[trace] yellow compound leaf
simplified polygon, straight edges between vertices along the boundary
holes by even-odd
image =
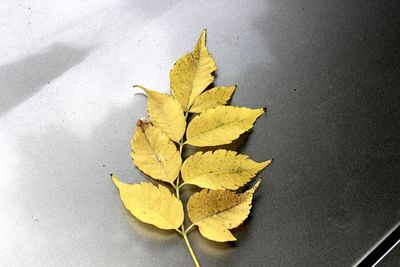
[[[203,188],[214,189],[228,189],[235,190],[249,182],[260,171],[270,164],[272,161],[270,160],[258,163],[250,159],[245,155],[238,154],[234,151],[222,150],[210,151],[205,153],[199,152],[191,156],[183,163],[181,172],[183,180],[187,184],[193,184]]]
[[[253,124],[258,117],[264,113],[264,109],[253,109],[242,107],[224,106],[220,106],[212,109],[209,109],[193,119],[188,126],[186,136],[187,140],[186,143],[191,145],[200,147],[207,146],[212,146],[228,144],[239,137],[243,133],[252,128]]]
[[[159,129],[151,125],[150,123],[139,120],[137,123],[137,128],[130,144],[131,144],[132,151],[131,156],[136,166],[142,171],[153,178],[173,184],[174,181],[179,174],[182,161],[180,154],[177,149],[175,144]]]
[[[182,164],[182,155],[186,155],[185,146],[208,147],[229,144],[241,135],[251,129],[256,121],[266,110],[231,106],[227,104],[235,91],[237,86],[214,86],[214,73],[217,69],[216,63],[206,47],[206,30],[203,30],[192,52],[186,54],[177,60],[170,72],[171,95],[160,93],[138,85],[133,86],[143,89],[148,97],[148,111],[150,120],[138,120],[136,130],[130,144],[132,149],[131,156],[135,165],[143,172],[153,178],[167,183],[175,190],[174,194],[166,187],[160,185],[156,186],[151,183],[127,184],[120,181],[113,175],[112,180],[119,190],[121,199],[127,209],[138,219],[162,229],[175,229],[183,238],[196,267],[201,267],[188,237],[188,231],[197,226],[202,236],[208,239],[220,242],[237,240],[230,230],[239,226],[248,216],[250,212],[254,193],[261,181],[257,181],[253,187],[241,194],[234,191],[248,183],[262,170],[270,164],[271,160],[260,162],[254,161],[247,156],[233,151],[222,149],[211,151],[198,152],[191,156]],[[187,204],[187,215],[183,208],[181,188],[187,184],[205,188],[189,197]],[[187,228],[184,221],[188,216],[193,224]],[[187,190],[183,199],[187,199]]]
[[[178,101],[171,96],[164,94],[151,90],[139,85],[133,86],[140,88],[144,90],[148,96],[148,111],[150,119],[153,124],[167,135],[172,141],[179,142],[182,138],[186,128],[186,121],[184,116],[183,111]]]
[[[236,194],[235,192],[226,190],[212,190],[204,189],[201,191],[192,195],[188,202],[188,215],[193,224],[198,226],[201,234],[206,238],[217,242],[234,241],[236,239],[229,230],[238,227],[249,215],[252,203],[253,195],[260,182],[259,180],[254,187],[247,191],[241,194]]]
[[[150,183],[128,184],[119,181],[117,177],[113,175],[112,179],[114,183],[119,190],[121,199],[125,206],[135,217],[143,222],[153,225],[161,229],[178,229],[181,225],[184,218],[184,214],[182,202],[172,195],[170,191],[165,187],[161,185],[157,187]]]
[[[188,111],[190,107],[201,93],[214,81],[214,77],[212,74],[217,68],[214,60],[206,47],[206,30],[203,30],[199,39],[194,49],[191,53],[186,54],[177,61],[170,72],[170,79],[172,94],[180,103],[185,111]]]
[[[195,113],[200,113],[205,111],[210,108],[213,108],[219,106],[224,105],[228,102],[236,88],[236,86],[222,87],[215,87],[203,93],[195,100],[194,104],[190,107],[190,112]]]

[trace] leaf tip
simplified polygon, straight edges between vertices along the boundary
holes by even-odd
[[[268,159],[270,160],[267,160],[263,163],[265,163],[265,167],[266,167],[272,163],[273,159]]]
[[[147,95],[151,93],[153,91],[141,85],[133,85],[133,88],[138,88],[139,90],[143,90]]]
[[[138,89],[142,89],[144,88],[140,85],[134,84],[136,85],[131,86],[135,89],[138,88]]]
[[[116,187],[119,189],[121,187],[119,187],[121,183],[115,175],[111,173],[110,176],[111,174],[111,178]]]
[[[252,188],[247,191],[248,192],[250,192],[252,194],[256,191],[259,186],[261,182],[261,178],[260,180],[259,178]]]
[[[198,41],[198,45],[205,46],[206,46],[206,41],[207,29],[203,29],[200,36]]]

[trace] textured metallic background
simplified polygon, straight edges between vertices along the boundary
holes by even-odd
[[[174,232],[165,232],[137,221],[123,207],[108,174],[114,172],[124,181],[136,182],[147,180],[130,162],[129,145],[136,119],[146,115],[146,97],[135,94],[130,85],[141,84],[165,92],[169,89],[168,73],[175,60],[193,47],[202,29],[208,28],[208,45],[219,67],[216,85],[239,85],[232,104],[254,107],[268,106],[268,114],[260,119],[240,150],[258,161],[274,157],[274,163],[260,174],[264,182],[257,192],[251,218],[235,232],[239,241],[234,244],[218,244],[205,240],[194,230],[189,236],[203,266],[348,266],[354,263],[400,221],[399,143],[400,35],[400,1],[289,1],[279,0],[257,1],[89,1],[7,1],[0,2],[0,167],[0,266],[191,266],[192,262],[184,243]]]

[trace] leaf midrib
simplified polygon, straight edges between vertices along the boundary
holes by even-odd
[[[177,137],[175,135],[174,131],[165,114],[163,111],[162,107],[161,109],[161,105],[163,103],[161,103],[157,101],[156,100],[157,105],[155,106],[160,106],[160,108],[157,109],[160,110],[160,114],[161,113],[169,128],[173,137],[177,140],[175,141],[179,141]]]
[[[251,169],[244,169],[244,170],[239,172],[235,171],[218,172],[208,173],[203,174],[195,176],[194,178],[191,178],[187,181],[198,179],[205,176],[215,176],[223,174],[228,174],[235,173],[242,174],[244,172],[248,172],[254,170],[258,170],[254,168]]]
[[[149,144],[149,148],[150,147],[153,154],[154,156],[155,154],[156,162],[158,162],[160,166],[161,164],[162,169],[163,169],[167,179],[169,180],[170,176],[169,177],[169,173],[165,167],[159,159],[158,155],[151,144],[150,143],[150,142],[146,134],[145,129],[144,131],[142,127],[142,129],[143,133],[148,144]]]
[[[201,59],[201,54],[204,46],[200,45],[199,50],[199,55],[197,61],[196,68],[193,80],[192,80],[190,89],[190,93],[187,105],[187,110],[190,110],[191,106],[189,106],[190,101],[194,88],[194,84],[197,79],[199,71],[199,67]],[[190,53],[193,57],[193,53],[194,52]],[[194,98],[192,106],[195,100]]]
[[[222,127],[227,126],[231,124],[238,123],[243,121],[251,117],[251,116],[252,115],[248,116],[247,117],[240,120],[234,121],[227,123],[221,125],[205,132],[203,132],[191,137],[191,139],[187,139],[189,140],[185,141],[189,143],[191,142],[189,141],[197,138],[199,138],[199,136],[215,131]],[[230,141],[232,141],[231,139]]]
[[[238,203],[236,205],[230,206],[229,207],[217,212],[213,214],[208,216],[204,216],[204,217],[200,219],[195,222],[192,222],[196,225],[200,222],[201,222],[211,217],[219,215],[219,214],[231,209],[241,204],[246,200],[246,196],[242,196],[242,200]],[[243,194],[247,194],[245,193],[247,192],[243,193]]]

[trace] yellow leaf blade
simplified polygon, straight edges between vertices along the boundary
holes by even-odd
[[[197,98],[193,104],[190,109],[190,112],[195,113],[200,113],[205,111],[208,109],[223,105],[224,105],[228,102],[236,88],[236,86],[222,87],[223,86],[219,87],[215,87],[203,93]]]
[[[137,124],[137,128],[133,137],[130,143],[132,150],[131,156],[136,166],[146,174],[155,179],[161,180],[173,184],[174,181],[179,174],[182,161],[181,157],[174,143],[159,129],[151,125],[150,123],[139,120]]]
[[[183,222],[184,215],[182,202],[172,195],[166,187],[160,185],[157,187],[150,183],[128,184],[119,181],[117,177],[113,175],[112,179],[114,183],[119,190],[121,199],[125,206],[135,217],[143,222],[153,225],[161,229],[178,229]]]
[[[193,224],[199,226],[200,233],[205,237],[211,240],[222,242],[234,240],[234,237],[229,230],[237,227],[248,217],[252,204],[253,195],[260,182],[259,180],[251,189],[241,194],[226,190],[212,190],[204,189],[201,191],[192,195],[188,202],[188,214]]]
[[[206,237],[207,239],[219,242],[235,241],[237,240],[235,236],[222,224],[218,223],[220,222],[215,222],[215,220],[209,221],[211,222],[200,222],[198,225],[199,230],[202,236]]]
[[[193,119],[188,126],[186,136],[187,140],[186,143],[195,146],[203,147],[204,146],[212,146],[228,144],[239,137],[243,133],[251,129],[256,119],[264,113],[264,109],[253,109],[242,107],[224,106],[220,106],[212,109],[209,109]]]
[[[217,189],[228,189],[235,190],[249,182],[260,171],[270,164],[271,160],[258,163],[250,159],[245,155],[237,154],[237,152],[220,149],[213,152],[209,151],[204,153],[198,152],[190,157],[183,163],[181,171],[182,177],[185,183],[189,184],[193,184],[203,188],[216,190]]]
[[[198,96],[214,81],[214,77],[212,74],[217,68],[214,60],[206,47],[206,30],[203,31],[193,51],[185,55],[178,60],[173,67],[170,73],[170,77],[172,94],[180,103],[185,111],[188,111],[190,107]]]
[[[135,85],[134,87],[138,87],[144,90],[148,96],[148,111],[150,119],[153,124],[167,135],[172,141],[179,142],[182,138],[186,128],[186,121],[180,103],[171,96],[164,94],[151,90],[139,85]]]

